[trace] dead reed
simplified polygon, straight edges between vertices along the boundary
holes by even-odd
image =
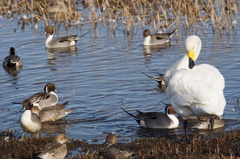
[[[200,28],[211,26],[213,30],[219,30],[221,33],[224,29],[228,30],[236,24],[238,11],[237,10],[237,0],[219,0],[215,1],[211,0],[178,0],[180,1],[172,0],[160,0],[162,1],[154,0],[138,0],[134,1],[118,0],[85,0],[83,4],[92,4],[88,7],[91,7],[90,11],[102,18],[102,22],[104,23],[106,27],[112,27],[112,29],[116,29],[117,25],[115,24],[120,21],[120,23],[124,25],[128,31],[132,28],[138,26],[142,26],[149,25],[150,28],[154,28],[156,31],[160,28],[170,28],[173,24],[176,28],[180,26],[187,29],[190,28]],[[109,21],[111,21],[115,25],[109,25]]]
[[[84,19],[84,23],[94,23],[93,27],[96,27],[96,23],[103,22],[104,26],[115,30],[120,25],[124,25],[127,31],[148,25],[150,29],[158,30],[160,28],[170,28],[173,24],[175,29],[180,26],[187,29],[192,28],[197,28],[201,29],[205,27],[211,26],[213,30],[218,30],[220,33],[224,30],[228,30],[236,24],[238,15],[237,4],[237,0],[178,0],[180,1],[172,0],[94,0],[84,0],[80,1],[74,0],[60,0],[56,1],[52,0],[2,0],[0,3],[1,14],[5,15],[9,18],[18,13],[22,17],[19,23],[23,25],[28,22],[34,23],[38,23],[43,20],[47,23],[51,22],[58,23],[63,23],[67,24],[79,22],[79,21]]]
[[[180,1],[172,0],[94,0],[84,0],[80,1],[74,0],[60,0],[56,1],[52,0],[2,0],[0,3],[0,7],[2,15],[7,15],[8,18],[13,16],[15,14],[20,14],[22,18],[20,23],[33,22],[35,23],[44,20],[46,24],[51,21],[58,23],[62,22],[66,24],[73,22],[80,21],[80,18],[85,18],[84,23],[94,23],[103,22],[104,26],[115,30],[120,25],[124,25],[127,31],[148,25],[156,30],[160,28],[168,28],[174,25],[174,28],[181,26],[186,29],[191,28],[200,28],[211,26],[214,30],[218,29],[220,33],[225,29],[228,30],[236,24],[238,12],[237,7],[237,0],[178,0]]]

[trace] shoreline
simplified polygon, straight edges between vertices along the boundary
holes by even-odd
[[[232,130],[232,131],[221,133],[213,133],[213,136],[198,134],[191,134],[189,135],[191,142],[190,144],[187,144],[184,139],[184,135],[180,134],[177,139],[171,139],[166,137],[160,138],[140,138],[128,143],[129,146],[134,148],[133,158],[139,158],[143,159],[152,158],[236,158],[240,157],[240,130]],[[38,139],[31,137],[25,137],[24,142],[20,142],[14,135],[13,133],[4,131],[0,133],[0,154],[1,158],[26,158],[36,158],[35,155],[37,153],[48,143],[53,141],[55,137],[41,137]],[[67,143],[68,151],[66,158],[71,159],[79,158],[82,159],[90,158],[93,159],[102,158],[106,158],[106,149],[107,145],[103,144],[89,144],[85,141],[70,139],[71,140]]]

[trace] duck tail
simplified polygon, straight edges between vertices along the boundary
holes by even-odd
[[[130,113],[121,107],[120,108],[129,115],[133,117],[138,123],[140,126],[140,119],[136,116]]]
[[[174,32],[175,32],[177,28],[175,28],[170,34],[170,38]]]
[[[153,77],[144,73],[145,72],[142,72],[143,74],[152,79],[156,81],[161,85],[161,82],[162,84],[164,74],[160,74],[159,76],[161,77]]]
[[[77,38],[79,38],[79,39],[84,36],[90,32],[90,30]]]

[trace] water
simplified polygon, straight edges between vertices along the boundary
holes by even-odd
[[[184,40],[187,35],[179,30],[178,37],[174,36],[171,40],[171,45],[163,48],[144,48],[142,45],[142,30],[137,30],[137,32],[130,36],[126,36],[121,30],[117,30],[115,35],[109,30],[102,26],[98,26],[98,30],[93,30],[78,41],[76,50],[67,51],[57,50],[46,50],[44,45],[46,37],[43,33],[44,31],[43,24],[38,24],[37,30],[34,25],[30,24],[23,30],[17,24],[17,18],[14,20],[1,19],[0,24],[0,43],[1,61],[7,56],[10,47],[15,47],[18,55],[22,58],[23,64],[23,68],[13,75],[9,75],[4,69],[0,69],[0,83],[1,87],[0,98],[1,102],[0,107],[0,125],[1,130],[5,130],[9,129],[16,130],[16,135],[20,136],[22,131],[18,121],[21,115],[19,111],[21,108],[21,104],[13,104],[13,102],[22,102],[25,98],[30,96],[37,92],[42,91],[46,83],[50,82],[54,83],[59,91],[59,103],[69,101],[67,108],[75,110],[56,125],[44,125],[42,136],[65,132],[71,138],[91,141],[96,138],[101,143],[104,139],[106,134],[111,132],[120,136],[124,139],[129,140],[144,136],[163,136],[167,133],[172,135],[182,133],[182,124],[178,129],[166,131],[160,130],[144,129],[137,125],[136,121],[120,109],[120,105],[133,114],[135,110],[148,111],[159,111],[164,112],[165,105],[160,102],[170,103],[165,94],[160,90],[157,83],[141,73],[144,72],[150,75],[155,75],[155,73],[162,73],[185,53],[184,44]],[[240,95],[239,84],[239,79],[240,57],[238,52],[240,49],[238,32],[240,27],[236,31],[230,30],[230,34],[224,34],[222,36],[212,34],[211,28],[208,29],[206,34],[199,34],[202,40],[203,46],[200,57],[198,59],[197,64],[204,63],[208,63],[217,67],[224,76],[226,81],[226,87],[224,91],[227,103],[223,117],[226,123],[225,130],[239,129],[240,125],[240,111],[235,108],[237,99]],[[57,36],[63,36],[73,34],[82,35],[92,28],[91,24],[84,24],[86,25],[72,27],[67,31],[61,26]],[[188,34],[195,34],[197,31],[191,30]]]

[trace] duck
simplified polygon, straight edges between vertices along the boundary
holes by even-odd
[[[106,149],[106,155],[108,159],[127,159],[132,156],[134,152],[134,148],[129,145],[125,143],[117,143],[117,139],[116,135],[112,134],[108,134],[110,135],[107,135],[106,139],[106,143],[108,143],[108,145]]]
[[[163,33],[151,34],[150,30],[149,29],[145,29],[143,33],[143,37],[144,37],[143,41],[143,45],[146,46],[158,45],[162,45],[168,43],[169,43],[170,39],[171,38],[173,33],[174,33],[176,29],[175,29],[170,33]]]
[[[28,99],[31,103],[32,105],[37,106],[41,109],[40,110],[44,108],[49,106],[53,106],[57,104],[58,100],[58,96],[57,95],[54,91],[56,91],[56,88],[54,84],[52,83],[47,83],[44,88],[44,92],[40,92],[35,94],[28,98]]]
[[[136,115],[134,115],[130,113],[121,107],[121,109],[134,118],[140,126],[144,128],[161,129],[171,129],[176,128],[179,126],[179,122],[178,118],[174,115],[172,114],[176,114],[176,113],[171,105],[167,104],[165,108],[165,113],[159,112],[142,112],[137,110],[138,114]]]
[[[45,146],[44,150],[43,150],[36,156],[42,159],[63,159],[67,154],[67,149],[66,142],[70,139],[64,134],[59,134],[56,138],[54,142],[49,143]]]
[[[214,118],[220,119],[224,112],[224,109],[226,105],[226,102],[223,91],[225,86],[225,81],[223,76],[217,68],[211,65],[207,64],[203,64],[195,65],[196,56],[197,58],[200,53],[202,45],[201,39],[195,35],[191,35],[186,38],[185,43],[185,47],[187,51],[188,61],[188,67],[180,69],[176,72],[174,74],[171,78],[166,89],[166,95],[171,100],[171,104],[178,115],[180,115],[183,120],[183,125],[185,132],[186,141],[190,142],[187,135],[188,118],[192,116],[196,116],[199,118],[205,117],[210,118],[211,130],[213,130],[214,124]]]
[[[39,116],[42,122],[53,121],[55,121],[61,119],[66,116],[74,110],[72,109],[68,109],[70,110],[65,109],[65,105],[69,104],[67,103],[69,102],[63,102],[65,103],[54,105],[56,106],[52,106],[46,107],[40,110],[38,106],[33,106],[32,111],[34,112],[38,112],[39,114]]]
[[[45,32],[50,34],[46,40],[45,43],[46,48],[62,48],[66,47],[75,46],[77,41],[80,38],[76,35],[72,35],[63,37],[58,37],[60,38],[53,39],[54,36],[56,31],[54,27],[50,25],[49,25],[45,28]]]
[[[24,100],[22,104],[23,106],[22,110],[26,109],[25,110],[21,116],[20,119],[20,125],[23,130],[22,139],[23,139],[25,132],[36,134],[37,134],[37,138],[39,138],[39,133],[42,127],[42,123],[40,118],[39,117],[39,112],[33,112],[32,107],[33,109],[33,105],[30,102],[31,101],[27,100],[28,99]]]
[[[191,129],[204,130],[211,130],[211,126],[210,119],[206,119],[208,120],[201,121],[195,124]],[[224,121],[221,119],[218,120],[216,119],[214,120],[213,129],[216,129],[224,127],[225,125]]]
[[[166,85],[163,79],[164,78],[164,74],[159,74],[159,75],[155,77],[148,75],[143,72],[142,71],[143,74],[152,79],[156,81],[156,83],[157,81],[159,85],[162,86],[166,86]]]
[[[6,67],[10,67],[10,68],[14,67],[18,67],[22,66],[22,62],[19,56],[17,54],[16,56],[16,51],[12,46],[9,50],[9,55],[6,57],[5,58],[3,62],[3,66]]]

